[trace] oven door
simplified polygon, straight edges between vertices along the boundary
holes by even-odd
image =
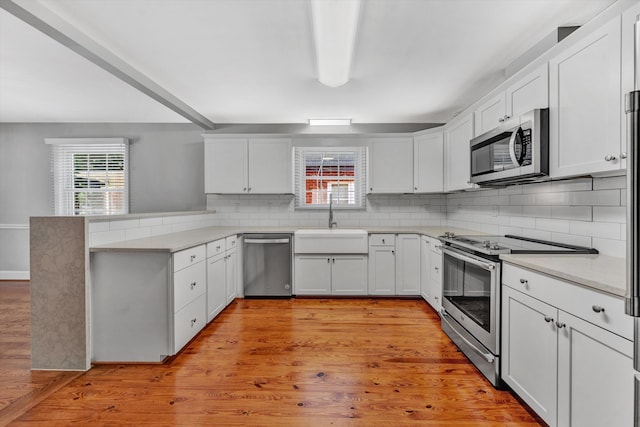
[[[500,289],[501,265],[499,261],[492,261],[445,245],[442,249],[443,255],[443,292],[442,305],[444,310],[458,323],[489,350],[494,355],[499,355],[500,295]]]

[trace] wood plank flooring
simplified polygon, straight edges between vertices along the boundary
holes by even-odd
[[[144,425],[227,426],[240,425],[263,426],[386,426],[409,425],[464,426],[543,426],[508,392],[495,390],[475,369],[440,330],[438,315],[421,300],[391,299],[328,299],[240,300],[234,302],[168,365],[104,365],[95,367],[56,392],[13,422],[11,426],[50,425]]]
[[[30,301],[29,282],[0,281],[0,426],[5,425],[10,421],[74,378],[79,375],[75,372],[31,371],[30,332]]]

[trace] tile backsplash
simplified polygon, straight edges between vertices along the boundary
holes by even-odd
[[[594,247],[602,254],[619,257],[625,257],[626,211],[626,178],[621,176],[602,178],[585,178],[520,185],[499,189],[487,189],[442,195],[368,195],[366,209],[355,211],[338,210],[334,213],[340,227],[409,226],[449,226],[470,229],[492,234],[513,234],[565,243]],[[293,196],[281,195],[207,195],[207,209],[216,210],[215,225],[226,226],[298,226],[325,227],[328,219],[326,210],[295,210]]]
[[[626,176],[602,178],[583,178],[513,186],[502,189],[495,189],[449,194],[446,199],[447,225],[477,230],[493,234],[513,234],[565,243],[594,247],[602,254],[619,257],[625,257],[626,211]]]
[[[408,195],[367,195],[366,210],[335,210],[335,217],[340,227],[411,227],[448,226],[469,229],[491,234],[513,234],[565,243],[594,247],[602,254],[619,257],[625,257],[626,213],[626,177],[619,176],[602,178],[585,178],[512,186],[501,189],[487,189],[448,194]],[[293,195],[207,195],[207,209],[217,212],[184,215],[130,216],[121,219],[91,220],[89,225],[90,246],[211,226],[266,226],[327,227],[328,215],[326,210],[296,210]]]
[[[207,195],[207,209],[216,210],[217,226],[283,226],[326,227],[328,220],[327,209],[320,210],[295,209],[294,197],[290,195]],[[446,218],[446,195],[416,195],[408,194],[406,195],[372,195],[367,197],[366,209],[354,210],[334,209],[334,215],[339,227],[416,226],[437,226],[444,225]]]

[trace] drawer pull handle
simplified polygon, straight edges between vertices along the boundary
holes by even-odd
[[[192,320],[191,318],[191,327],[193,327],[197,321],[197,318],[193,318]]]
[[[544,317],[545,322],[550,323],[554,321],[555,320],[551,317],[547,316]]]
[[[593,304],[592,309],[595,313],[598,313],[605,312],[605,308],[600,306],[594,305]]]
[[[526,285],[528,284],[528,280],[526,279],[522,279],[522,278],[519,280],[521,284]]]
[[[564,328],[566,325],[567,324],[557,321],[556,320],[555,325],[556,325],[558,329]]]
[[[196,282],[192,282],[190,285],[191,290],[193,290],[195,287],[197,283]]]

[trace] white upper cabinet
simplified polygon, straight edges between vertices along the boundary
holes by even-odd
[[[622,14],[622,21],[621,50],[622,54],[621,79],[622,94],[621,101],[621,114],[625,113],[624,107],[625,99],[625,94],[635,90],[635,74],[636,70],[635,57],[635,24],[640,18],[640,1]],[[626,170],[626,154],[627,150],[626,131],[627,122],[625,117],[621,123],[621,135],[623,135],[621,150],[621,168]],[[640,86],[636,89],[640,90]]]
[[[272,138],[270,139],[249,140],[249,189],[250,193],[268,194],[271,193],[279,194],[292,193],[292,148],[290,139],[278,139]]]
[[[281,194],[292,193],[291,172],[291,140],[287,138],[272,138],[254,139],[232,138],[223,139],[205,138],[205,193],[230,194]]]
[[[548,64],[544,64],[523,77],[515,79],[502,91],[482,103],[475,111],[475,136],[480,135],[495,128],[506,120],[518,117],[527,112],[536,108],[548,108],[549,102]]]
[[[500,93],[488,99],[475,110],[475,136],[480,135],[497,127],[505,119],[506,113],[506,108],[505,93],[501,91]]]
[[[369,160],[368,183],[367,192],[372,194],[379,193],[414,193],[413,152],[413,137],[389,137],[387,138],[372,138],[369,142]]]
[[[506,88],[505,94],[506,100],[506,119],[519,117],[523,114],[534,109],[541,108],[547,108],[549,105],[549,81],[548,64],[545,63],[523,77],[516,80]]]
[[[205,140],[204,144],[205,162],[205,193],[228,193],[235,194],[247,192],[248,184],[248,159],[247,140],[241,139],[225,139]]]
[[[616,170],[620,169],[622,105],[621,82],[621,20],[618,16],[574,44],[551,60],[549,64],[550,76],[549,80],[550,92],[550,176],[556,178]]]
[[[443,192],[444,155],[443,149],[443,132],[438,132],[414,137],[414,153],[413,157],[414,163],[414,193]]]
[[[473,119],[473,114],[469,114],[456,119],[447,125],[447,129],[445,133],[445,191],[453,191],[467,189],[474,187],[470,181],[470,141],[473,137],[474,126]]]

